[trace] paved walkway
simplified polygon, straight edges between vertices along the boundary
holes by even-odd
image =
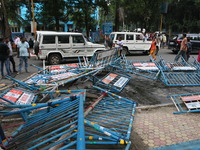
[[[161,107],[147,110],[143,110],[137,109],[136,113],[133,127],[133,131],[142,139],[141,144],[145,144],[143,145],[137,145],[137,143],[134,143],[138,146],[137,147],[141,146],[141,150],[144,145],[150,149],[167,145],[170,145],[179,143],[193,140],[200,139],[200,117],[199,113],[175,114],[172,113],[177,111],[176,110],[175,106],[169,106],[167,107]],[[133,144],[134,142],[134,137],[132,137],[133,139]]]

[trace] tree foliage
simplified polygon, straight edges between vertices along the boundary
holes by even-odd
[[[160,7],[162,2],[168,2],[168,10],[167,14],[163,14],[163,23],[162,25],[164,29],[169,30],[173,32],[200,32],[200,12],[199,14],[200,6],[200,0],[134,0],[70,0],[47,0],[39,1],[36,2],[41,2],[40,5],[35,5],[36,12],[35,17],[38,24],[41,24],[42,28],[40,29],[48,30],[50,29],[59,31],[61,26],[61,22],[73,21],[75,27],[81,31],[84,29],[88,36],[90,30],[95,30],[96,26],[104,22],[113,22],[115,31],[128,30],[132,30],[136,28],[144,28],[148,31],[158,31],[160,26],[161,20],[161,16]],[[28,3],[29,0],[0,0],[4,1],[7,14],[10,23],[11,22],[16,23],[20,26],[26,26],[30,19],[30,14],[26,15],[29,16],[26,20],[22,19],[17,13],[17,8]],[[94,19],[94,14],[98,7],[100,18],[97,20]],[[2,9],[0,12],[2,15]]]

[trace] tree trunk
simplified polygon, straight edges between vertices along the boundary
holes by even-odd
[[[88,20],[88,13],[89,12],[85,11],[85,24],[86,32],[86,36],[89,37],[89,33]]]
[[[56,24],[56,31],[59,31],[59,20],[56,16],[55,18]]]
[[[115,26],[114,27],[115,31],[119,31],[119,13],[118,8],[119,10],[119,4],[118,0],[115,2]]]
[[[1,30],[0,34],[3,34],[1,35],[0,36],[5,37],[11,37],[11,32],[8,21],[7,14],[4,3],[4,0],[0,0],[1,5],[0,20],[0,32]]]

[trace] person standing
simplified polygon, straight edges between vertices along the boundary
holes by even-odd
[[[17,49],[15,49],[17,53],[17,57],[19,57],[19,50],[17,46],[19,42],[20,44],[20,37],[18,36],[16,36],[14,40],[15,48]]]
[[[161,42],[162,40],[160,35],[159,33],[156,37],[156,50],[155,55],[157,55],[159,50],[160,50]]]
[[[153,38],[150,49],[150,55],[153,59],[155,62],[156,58],[156,54],[155,56],[156,50],[156,37],[153,37]]]
[[[164,48],[166,44],[167,40],[166,36],[167,35],[163,34],[162,39],[162,47]]]
[[[122,56],[123,44],[122,37],[121,36],[118,38],[118,42],[117,40],[115,44],[118,45],[116,47],[118,51],[118,55],[119,57]]]
[[[22,36],[21,40],[20,44],[19,42],[17,46],[19,49],[19,56],[20,60],[19,69],[17,74],[20,74],[22,70],[23,61],[25,64],[25,70],[28,74],[28,58],[30,58],[30,54],[29,45],[25,38],[23,37]]]
[[[180,49],[174,60],[174,61],[178,61],[178,60],[180,57],[181,55],[186,62],[187,60],[186,54],[187,50],[187,41],[186,34],[183,34],[183,39],[181,43]]]
[[[187,50],[186,54],[187,58],[186,61],[188,61],[190,57],[190,53],[192,52],[192,43],[190,42],[190,38],[188,36],[187,41]]]
[[[14,72],[18,72],[16,71],[15,62],[13,56],[13,52],[10,40],[11,39],[7,38],[5,40],[5,44],[8,46],[10,51],[8,63],[9,67],[10,70],[10,61],[12,63],[13,71]],[[11,70],[10,71],[11,73]]]
[[[29,43],[30,48],[32,49],[34,44],[34,40],[33,42],[32,38],[30,38],[28,43]]]
[[[0,55],[1,69],[1,74],[2,78],[5,78],[4,73],[4,65],[5,63],[7,73],[10,77],[11,74],[9,68],[8,62],[7,64],[6,62],[9,58],[9,47],[4,43],[3,38],[0,38]]]

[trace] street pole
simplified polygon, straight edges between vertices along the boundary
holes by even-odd
[[[33,32],[35,35],[36,31],[36,24],[34,14],[34,4],[33,0],[31,0],[31,4],[32,10],[31,8],[32,12],[32,20]]]

